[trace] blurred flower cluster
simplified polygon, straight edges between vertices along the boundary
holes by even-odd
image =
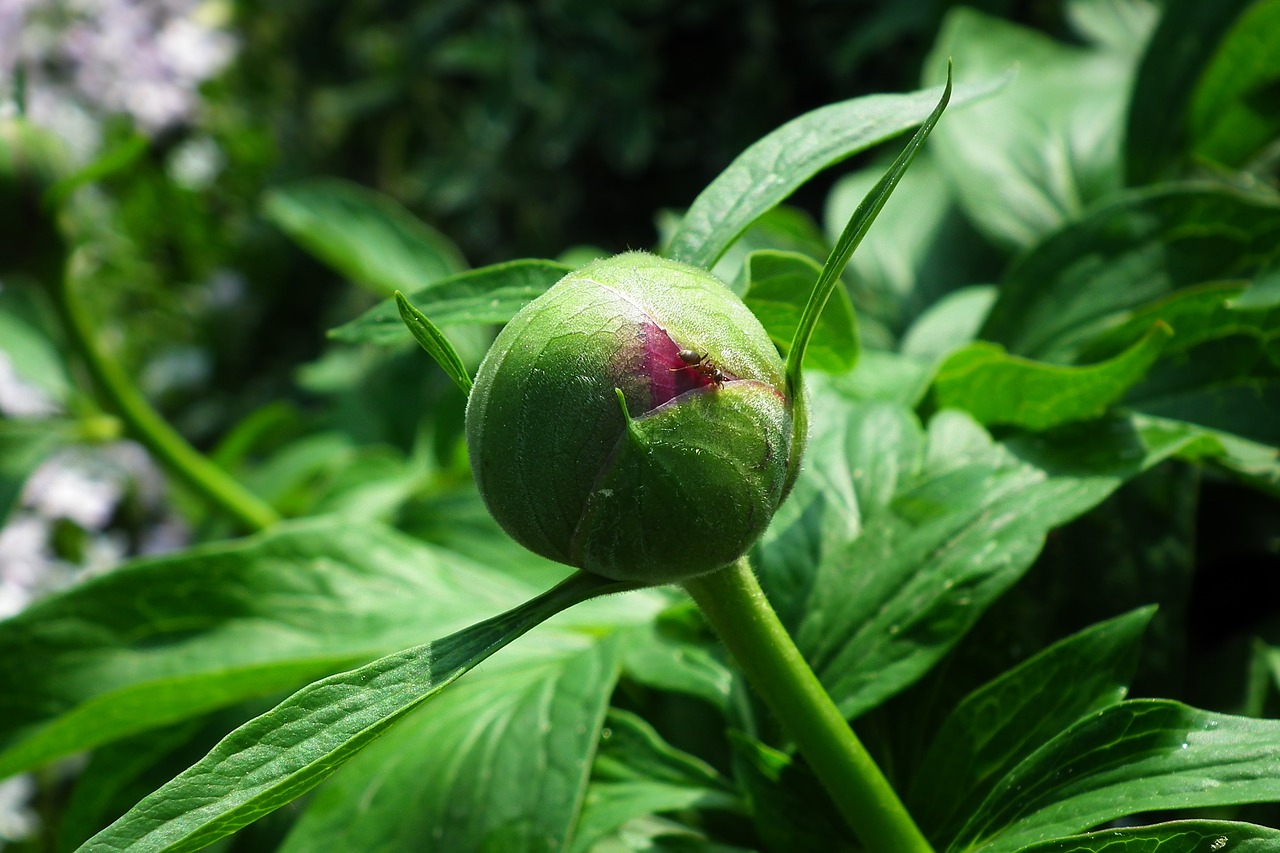
[[[236,54],[236,40],[220,25],[227,13],[221,6],[199,0],[0,0],[0,76],[34,122],[58,132],[82,157],[96,148],[101,120],[114,115],[128,115],[139,130],[152,136],[192,121],[199,106],[198,86],[223,68]]]

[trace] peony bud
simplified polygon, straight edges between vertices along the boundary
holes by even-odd
[[[467,406],[466,425],[470,458],[481,493],[495,519],[520,543],[545,557],[614,579],[658,583],[680,580],[723,567],[742,555],[765,529],[782,499],[792,454],[792,408],[784,393],[783,363],[761,324],[726,286],[704,270],[639,252],[596,262],[570,274],[517,314],[499,335],[481,365]]]

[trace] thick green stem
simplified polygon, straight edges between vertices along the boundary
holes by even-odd
[[[895,792],[803,658],[769,604],[745,558],[725,569],[687,581],[683,584],[732,653],[749,680],[777,716],[864,846],[874,853],[933,853],[931,848]]]
[[[174,474],[214,505],[251,530],[265,529],[280,520],[275,510],[196,450],[149,404],[120,365],[104,355],[97,345],[93,327],[80,304],[65,270],[57,270],[54,283],[55,303],[68,336],[78,352],[96,386],[110,406],[125,424],[128,432],[141,443]]]

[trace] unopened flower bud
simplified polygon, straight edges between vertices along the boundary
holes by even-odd
[[[704,270],[641,253],[629,253],[588,265],[570,274],[517,314],[499,335],[480,367],[467,407],[466,426],[470,458],[481,494],[500,525],[520,543],[543,556],[614,579],[658,583],[680,580],[723,567],[742,555],[765,529],[783,497],[791,457],[792,407],[784,393],[783,362],[758,320],[726,286]]]

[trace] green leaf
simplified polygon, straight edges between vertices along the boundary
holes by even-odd
[[[622,646],[622,658],[625,675],[645,685],[701,698],[722,711],[728,708],[733,677],[729,669],[708,647],[663,631],[663,619],[654,623],[642,625],[628,631]]]
[[[58,180],[45,192],[42,202],[46,207],[56,208],[78,189],[104,180],[130,168],[145,154],[150,146],[150,139],[142,133],[136,133],[114,144],[93,161],[72,174]]]
[[[1274,496],[1280,497],[1280,451],[1274,446],[1259,443],[1183,421],[1136,415],[1132,421],[1147,435],[1159,434],[1185,442],[1178,456],[1189,461],[1216,463]]]
[[[1004,344],[1011,353],[1056,362],[1070,362],[1098,335],[1127,320],[1146,305],[1188,286],[1251,277],[1280,258],[1280,203],[1264,197],[1252,196],[1221,188],[1195,185],[1175,185],[1124,194],[1043,240],[1009,269],[981,337]]]
[[[751,814],[753,824],[766,850],[784,850],[790,853],[844,853],[855,849],[845,821],[839,814],[827,793],[807,766],[745,734],[730,730],[730,742],[734,748],[734,772],[753,806]]]
[[[204,758],[141,802],[81,848],[87,853],[98,851],[175,851],[199,849],[293,800],[321,782],[396,722],[484,659],[559,611],[592,597],[632,587],[579,573],[555,588],[503,614],[441,639],[384,657],[362,667],[311,683],[269,712],[234,730]]]
[[[704,762],[671,746],[640,716],[611,708],[601,735],[602,743],[571,849],[577,853],[586,853],[597,842],[613,833],[631,820],[664,812],[709,809],[742,813],[746,810],[727,780]]]
[[[695,199],[664,251],[664,255],[709,269],[740,233],[762,214],[777,205],[818,172],[922,123],[931,114],[942,92],[942,86],[906,95],[871,95],[823,107],[794,119],[750,146]],[[954,96],[957,105],[985,98],[1006,84],[1007,77],[984,83],[959,87]]]
[[[997,245],[1021,248],[1080,215],[1089,204],[1121,186],[1119,159],[1121,123],[1134,61],[1130,52],[1071,45],[1054,40],[1041,32],[961,6],[950,10],[925,65],[925,81],[940,81],[949,60],[968,77],[984,77],[1017,66],[1017,77],[1006,91],[949,118],[939,130],[933,147],[935,158],[971,222]]]
[[[818,322],[850,259],[935,127],[950,102],[952,94],[952,73],[948,65],[945,85],[937,104],[881,178],[854,211],[823,266],[821,273],[810,291],[787,354],[786,373],[788,395],[795,401],[794,414],[797,435],[803,437],[808,422],[801,380],[804,355],[813,338]]]
[[[1208,820],[1189,820],[1143,826],[1114,828],[1086,834],[1067,837],[1025,847],[1018,853],[1269,853],[1280,848],[1280,830],[1241,822]]]
[[[977,809],[994,785],[1014,766],[1082,717],[1122,701],[1136,667],[1140,641],[1155,609],[1148,607],[1091,627],[1054,645],[969,694],[942,723],[918,770],[906,801],[910,811],[932,840],[939,842],[954,836],[965,819]]]
[[[617,641],[611,634],[592,637],[561,632],[547,637],[541,631],[527,642],[508,649],[410,716],[354,760],[315,794],[280,849],[286,853],[343,850],[390,853],[423,848],[464,851],[506,851],[563,850],[570,838],[586,790],[592,756],[600,739],[600,727],[617,673]]]
[[[750,253],[745,267],[747,284],[742,298],[764,327],[784,357],[798,327],[803,309],[812,288],[822,272],[821,266],[805,256],[789,252],[763,250]],[[855,315],[847,293],[843,288],[836,288],[815,329],[806,358],[807,367],[828,372],[843,372],[851,369],[856,362],[859,348]]]
[[[427,631],[446,633],[518,600],[528,588],[368,522],[348,526],[327,518],[323,523],[286,524],[265,535],[137,562],[38,603],[0,625],[0,777],[151,728],[196,716],[248,697],[290,688],[301,682],[415,642]]]
[[[1069,367],[1040,363],[1008,355],[1000,345],[980,342],[952,354],[940,366],[934,387],[938,406],[964,409],[985,425],[1006,424],[1034,430],[1044,430],[1066,423],[1098,417],[1131,386],[1141,379],[1160,355],[1172,333],[1168,326],[1157,322],[1144,337],[1120,354],[1102,363],[1079,367]]]
[[[1223,37],[1244,9],[1257,0],[1223,0],[1207,3],[1196,0],[1169,0],[1147,47],[1134,79],[1124,142],[1124,164],[1127,183],[1132,186],[1149,183],[1172,172],[1186,153],[1189,104],[1200,90],[1206,66],[1220,47]]]
[[[571,267],[552,261],[525,259],[494,265],[449,276],[423,288],[408,292],[408,301],[432,318],[437,325],[448,326],[505,323],[521,309],[571,271]],[[388,299],[357,318],[328,332],[330,338],[351,343],[399,344],[409,339],[395,299]]]
[[[991,603],[1022,576],[1040,550],[1048,531],[1094,507],[1126,480],[1193,443],[1187,435],[1157,431],[1142,434],[1128,419],[1113,419],[1059,432],[996,443],[966,415],[946,409],[931,420],[924,450],[897,474],[899,484],[891,501],[878,512],[864,514],[862,536],[818,565],[804,606],[805,614],[797,632],[797,642],[841,710],[851,718],[913,683],[962,637]],[[871,465],[872,459],[850,459],[850,466]]]
[[[263,199],[263,215],[315,256],[352,281],[382,296],[389,296],[396,290],[411,292],[465,269],[466,264],[456,246],[446,237],[420,221],[391,198],[348,182],[334,179],[313,179],[274,189]]]
[[[469,396],[472,385],[472,379],[466,367],[444,333],[419,310],[412,305],[400,291],[396,291],[394,296],[401,318],[416,340],[454,382],[464,394]]]
[[[889,348],[911,321],[940,301],[946,294],[985,276],[993,252],[961,216],[958,203],[929,146],[920,152],[851,260],[845,278],[858,307],[860,324],[872,319],[888,332],[880,346]],[[830,241],[834,243],[859,203],[883,173],[885,164],[879,163],[840,178],[826,199],[824,219]],[[874,337],[866,335],[867,343],[876,346]]]
[[[951,292],[924,311],[908,329],[901,342],[901,351],[905,355],[929,359],[940,358],[974,340],[998,296],[998,289],[988,285],[975,285]]]
[[[1280,40],[1280,0],[1259,0],[1244,9],[1220,43],[1196,85],[1188,110],[1189,148],[1193,157],[1206,159],[1228,166],[1240,166],[1280,134],[1280,52],[1275,49]]]
[[[1111,706],[1081,721],[1026,759],[1002,780],[947,850],[951,853],[978,851],[985,853],[1013,853],[1031,845],[1094,827],[1111,820],[1148,811],[1280,801],[1280,720],[1261,720],[1210,713],[1165,700],[1135,700]]]

